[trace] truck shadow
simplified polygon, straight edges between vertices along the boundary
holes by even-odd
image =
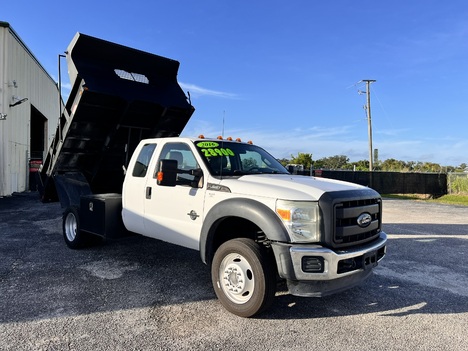
[[[464,296],[458,296],[446,291],[440,290],[426,289],[417,284],[410,283],[389,279],[376,274],[360,286],[336,295],[319,298],[303,298],[290,295],[278,296],[272,309],[259,316],[262,319],[299,319],[339,317],[366,314],[376,314],[380,316],[386,316],[401,317],[416,314],[455,314],[468,312],[468,298]]]

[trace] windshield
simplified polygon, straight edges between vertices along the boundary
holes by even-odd
[[[254,174],[288,174],[288,171],[272,156],[260,147],[253,145],[244,143],[219,140],[214,141],[200,140],[195,142],[195,145],[202,158],[210,169],[212,175],[235,176]]]

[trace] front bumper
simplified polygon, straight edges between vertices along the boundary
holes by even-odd
[[[272,244],[278,268],[279,275],[287,280],[289,290],[291,294],[301,296],[324,296],[348,289],[362,282],[371,274],[372,270],[385,255],[387,236],[382,231],[378,239],[370,243],[354,248],[349,248],[335,251],[318,245],[295,245],[276,242]],[[309,271],[303,263],[309,260],[317,261],[316,270]]]

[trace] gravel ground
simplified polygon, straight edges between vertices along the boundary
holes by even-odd
[[[358,287],[340,294],[318,299],[294,297],[280,290],[272,309],[256,318],[244,319],[226,312],[217,301],[211,286],[209,269],[201,263],[197,252],[138,236],[112,241],[88,249],[76,251],[68,249],[63,241],[61,227],[61,210],[58,203],[41,204],[34,193],[22,193],[0,199],[0,350],[296,350],[316,349],[327,350],[468,350],[468,208],[403,200],[384,199],[384,230],[389,234],[388,253],[371,278]]]

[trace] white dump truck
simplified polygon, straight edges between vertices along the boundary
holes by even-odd
[[[183,138],[178,136],[195,110],[177,83],[178,62],[77,33],[68,49],[67,56],[73,87],[54,140],[40,172],[40,191],[43,201],[60,200],[63,210],[63,233],[66,244],[73,249],[85,247],[92,237],[112,238],[131,232],[199,251],[201,260],[210,266],[214,291],[224,307],[236,315],[250,317],[268,309],[274,299],[278,282],[285,281],[291,295],[317,297],[339,292],[357,285],[367,278],[386,252],[386,235],[382,230],[382,203],[380,195],[372,189],[358,185],[329,179],[292,175],[272,156],[258,145],[228,138]]]

